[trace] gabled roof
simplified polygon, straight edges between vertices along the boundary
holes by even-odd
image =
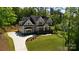
[[[41,16],[30,16],[30,20],[35,24],[38,20],[40,17]]]
[[[49,21],[49,18],[45,16],[40,17],[42,16],[30,16],[28,17],[23,17],[21,21],[20,20],[19,24],[24,25],[28,19],[34,24],[36,24],[37,21],[41,19],[39,18],[43,18],[43,19],[46,23],[48,19]],[[51,21],[52,21],[52,20],[51,19]]]
[[[46,22],[44,26],[44,27],[48,27],[49,26]]]
[[[46,23],[48,19],[48,17],[44,16],[43,16],[41,17],[43,18]]]
[[[24,25],[34,25],[29,18],[28,18],[26,22],[25,21]]]
[[[21,21],[19,21],[20,26],[21,25],[25,25],[23,24],[28,20],[27,17],[23,17]]]
[[[50,18],[49,17],[47,21],[50,22],[54,23],[53,22],[51,18]]]

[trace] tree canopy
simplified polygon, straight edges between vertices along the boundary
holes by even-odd
[[[1,7],[0,10],[0,26],[4,26],[14,24],[15,23],[17,18],[16,19],[16,15],[12,9],[13,8],[5,7]]]

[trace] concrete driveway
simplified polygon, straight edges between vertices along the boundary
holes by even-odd
[[[8,32],[8,36],[12,38],[14,43],[15,49],[17,51],[27,51],[26,44],[25,46],[25,41],[29,38],[35,36],[33,35],[21,36],[17,35],[16,32]]]

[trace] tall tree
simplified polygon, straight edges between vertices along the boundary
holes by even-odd
[[[37,10],[37,15],[40,16],[48,16],[48,12],[47,7],[38,7],[36,8]]]
[[[63,9],[59,7],[54,7],[52,8],[51,6],[50,10],[50,14],[51,18],[55,21],[56,24],[60,24],[62,20],[63,14],[61,11]]]
[[[18,23],[24,15],[23,10],[23,8],[17,7],[13,7],[13,10],[17,16],[17,19],[16,23]]]
[[[66,28],[67,36],[66,41],[66,45],[68,48],[68,50],[79,50],[79,42],[78,44],[79,40],[79,25],[78,27],[79,23],[79,19],[78,21],[79,15],[79,10],[78,12],[79,8],[75,7],[69,7],[65,9],[67,10],[66,11],[64,15],[64,20],[62,20],[66,22],[63,23],[64,29],[63,27],[64,31]],[[64,25],[67,24],[66,26]]]
[[[50,17],[52,18],[54,27],[55,33],[57,33],[57,27],[58,29],[57,25],[61,23],[63,19],[63,13],[60,11],[63,9],[55,7],[52,8],[51,6],[50,11]]]
[[[16,22],[16,16],[13,10],[11,9],[13,8],[7,7],[1,7],[0,10],[0,26],[5,26],[13,24]]]

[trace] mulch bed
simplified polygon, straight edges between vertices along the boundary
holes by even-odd
[[[39,35],[34,35],[34,36],[27,39],[26,42],[35,40],[38,36]]]
[[[6,26],[2,28],[0,28],[0,51],[9,51],[10,49],[9,50],[9,45],[7,41],[7,39],[4,34],[6,32],[18,31],[18,25],[14,25],[16,26]]]
[[[0,51],[9,51],[9,49],[7,41],[4,35],[2,34],[0,34]]]

